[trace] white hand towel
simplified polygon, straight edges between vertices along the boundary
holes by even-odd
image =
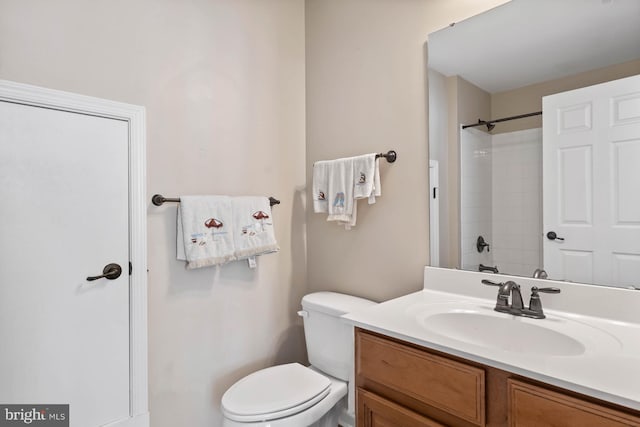
[[[318,161],[313,164],[313,184],[312,188],[314,209],[316,213],[328,213],[327,221],[332,221],[344,226],[347,230],[356,225],[357,213],[357,199],[367,198],[370,205],[376,202],[376,197],[381,195],[381,190],[379,166],[379,159],[376,159],[376,152],[364,155],[327,161]]]
[[[353,221],[354,199],[354,163],[353,158],[345,158],[329,161],[327,161],[327,179],[328,183],[327,187],[328,209],[328,214],[327,221],[336,221],[340,224],[344,224],[347,230]]]
[[[231,202],[230,198],[226,196],[181,196],[178,212],[177,235],[177,259],[186,260],[188,269],[224,264],[235,259],[234,251],[233,218]]]
[[[238,259],[246,259],[259,255],[279,251],[279,247],[276,241],[274,230],[270,203],[268,197],[233,197],[231,200],[233,215],[234,229],[235,257]]]
[[[353,157],[354,165],[354,180],[355,184],[354,193],[354,199],[360,199],[367,198],[370,204],[375,203],[375,197],[381,195],[379,168],[379,159],[376,159],[376,153],[372,153],[360,156]]]
[[[313,198],[313,207],[315,213],[328,213],[328,200],[326,195],[328,194],[328,161],[319,161],[314,163],[313,168],[312,194]]]

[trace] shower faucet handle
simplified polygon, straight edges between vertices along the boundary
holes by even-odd
[[[487,252],[490,252],[490,244],[487,243],[483,237],[484,236],[479,236],[477,239],[476,244],[476,248],[479,253],[481,253],[483,252],[485,247],[487,248]]]

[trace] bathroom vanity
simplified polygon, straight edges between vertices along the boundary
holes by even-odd
[[[407,427],[414,426],[535,426],[564,425],[587,426],[640,426],[640,411],[636,411],[536,381],[526,377],[394,339],[358,328],[356,332],[356,371],[357,423],[358,427],[389,426]]]
[[[343,317],[355,326],[355,365],[357,426],[565,426],[640,426],[640,322],[632,319],[633,306],[638,307],[640,292],[546,281],[543,285],[560,286],[561,295],[542,296],[547,319],[528,319],[494,311],[493,291],[482,286],[479,279],[492,276],[473,273],[427,268],[424,290]],[[529,284],[540,285],[535,279],[515,278],[521,283],[524,295]],[[575,311],[567,310],[573,302],[580,305]],[[504,276],[493,276],[493,280],[510,280]]]

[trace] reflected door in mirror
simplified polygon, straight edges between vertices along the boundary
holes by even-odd
[[[584,283],[598,283],[616,286],[638,286],[640,282],[640,75],[545,97],[543,101],[544,233],[553,232],[565,240],[544,238],[544,267],[552,278]]]

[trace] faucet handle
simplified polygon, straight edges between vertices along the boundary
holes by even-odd
[[[560,288],[551,287],[539,288],[534,285],[531,289],[531,295],[529,304],[529,308],[525,311],[527,316],[539,319],[543,319],[546,317],[544,314],[541,301],[539,296],[539,292],[548,293],[552,293],[556,294],[561,292]]]
[[[562,291],[558,288],[552,287],[538,288],[535,286],[533,286],[531,290],[533,294],[535,292],[552,293],[556,294],[561,292]]]
[[[509,302],[509,293],[507,288],[510,288],[511,284],[516,284],[512,282],[499,282],[501,283],[490,281],[492,280],[483,279],[480,283],[491,286],[499,287],[496,303],[495,309],[496,311],[508,313],[510,309]]]
[[[481,283],[486,285],[493,286],[501,287],[505,284],[503,282],[497,283],[499,282],[494,282],[487,279],[483,279],[482,278]]]

